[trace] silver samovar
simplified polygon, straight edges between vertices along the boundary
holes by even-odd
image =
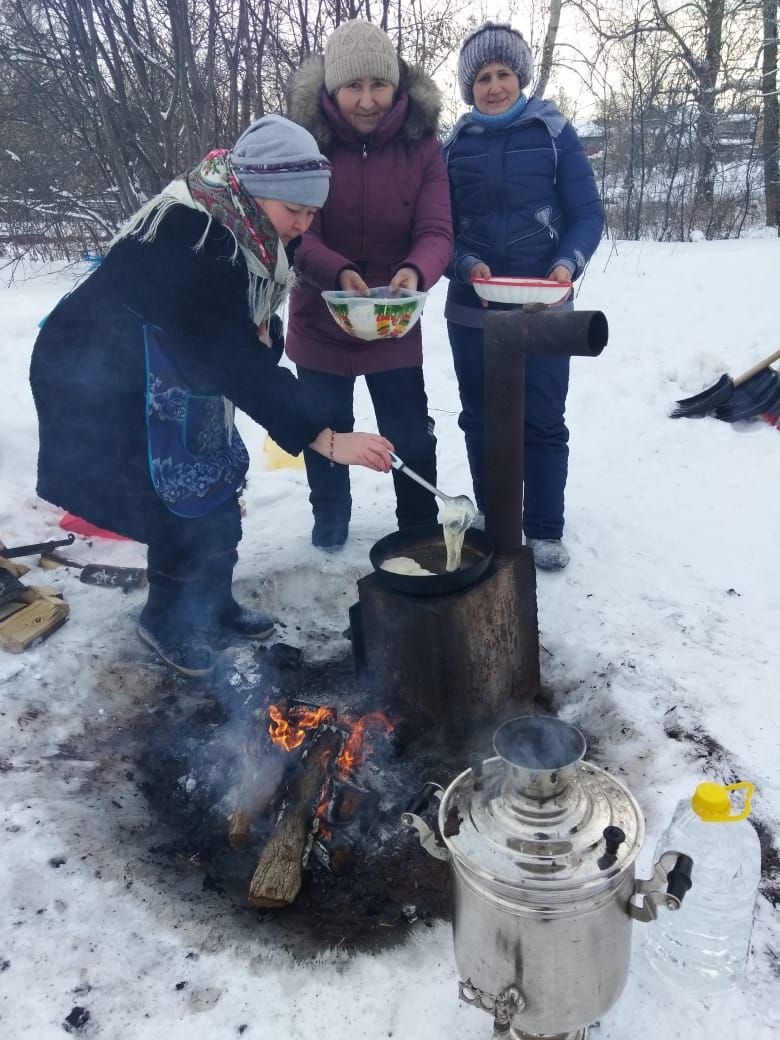
[[[445,789],[429,784],[426,793],[440,799],[437,830],[431,829],[416,812],[404,813],[402,822],[417,829],[423,847],[434,856],[449,860],[453,889],[453,936],[461,999],[494,1015],[494,1040],[585,1040],[588,1025],[600,1018],[617,1000],[626,982],[630,957],[632,920],[653,921],[659,904],[676,911],[690,885],[691,859],[667,850],[654,866],[651,879],[636,881],[634,864],[645,835],[644,819],[636,801],[624,786],[600,768],[582,760],[587,745],[580,730],[553,717],[525,716],[506,721],[493,735],[494,759],[476,760]]]

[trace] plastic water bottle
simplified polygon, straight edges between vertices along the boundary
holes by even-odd
[[[644,953],[647,960],[663,978],[693,993],[703,995],[724,992],[736,985],[743,976],[749,949],[755,903],[760,877],[760,844],[756,832],[747,820],[754,788],[752,784],[744,782],[726,786],[715,783],[700,783],[691,799],[684,799],[678,804],[670,823],[658,842],[655,859],[668,850],[677,850],[693,859],[692,886],[678,911],[659,908],[658,919],[647,926],[644,935]],[[745,790],[744,808],[734,812],[730,798],[730,791]]]

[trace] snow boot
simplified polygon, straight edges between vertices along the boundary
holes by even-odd
[[[349,522],[342,520],[327,520],[319,518],[315,518],[311,539],[314,546],[329,552],[337,551],[342,548],[347,539],[349,526]]]
[[[526,538],[526,546],[531,549],[536,567],[545,570],[563,570],[568,564],[571,557],[560,539],[542,539]]]
[[[232,594],[233,561],[228,556],[223,560],[216,561],[216,566],[204,584],[212,598],[214,614],[215,643],[220,648],[230,645],[238,637],[251,640],[260,641],[270,638],[275,628],[275,620],[266,612],[246,607],[237,602]]]
[[[268,614],[262,611],[241,606],[231,597],[231,605],[227,612],[220,617],[221,629],[229,636],[234,635],[250,640],[262,641],[268,638],[273,634],[275,627],[275,620]]]
[[[159,657],[177,673],[190,678],[203,678],[211,674],[216,664],[216,655],[207,634],[210,625],[201,619],[201,608],[198,585],[193,581],[183,581],[150,567],[148,571],[149,585],[147,601],[140,615],[137,631],[140,638],[157,653]]]
[[[155,630],[141,621],[137,628],[137,632],[142,641],[155,650],[160,659],[179,674],[188,678],[206,678],[213,673],[216,662],[215,654],[210,644],[204,639],[195,634],[185,635],[176,635]]]

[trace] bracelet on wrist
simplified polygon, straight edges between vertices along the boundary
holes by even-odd
[[[334,454],[335,438],[335,432],[332,428],[330,432],[329,457],[329,462],[331,467],[335,466]]]

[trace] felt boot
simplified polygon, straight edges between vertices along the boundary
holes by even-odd
[[[204,632],[192,625],[192,613],[189,602],[195,583],[179,581],[150,568],[148,598],[140,616],[137,631],[140,638],[157,653],[162,660],[177,673],[189,678],[204,678],[212,673],[216,662],[216,658],[211,644]]]
[[[571,557],[560,539],[542,539],[526,538],[526,546],[531,549],[536,567],[545,570],[563,570],[568,564]]]
[[[220,573],[211,576],[210,587],[215,603],[215,621],[217,645],[229,645],[238,637],[262,642],[274,633],[275,621],[269,614],[263,611],[242,606],[234,598],[232,592],[233,560],[224,562]]]
[[[349,525],[348,521],[316,516],[311,537],[314,546],[330,552],[340,550],[347,540]]]

